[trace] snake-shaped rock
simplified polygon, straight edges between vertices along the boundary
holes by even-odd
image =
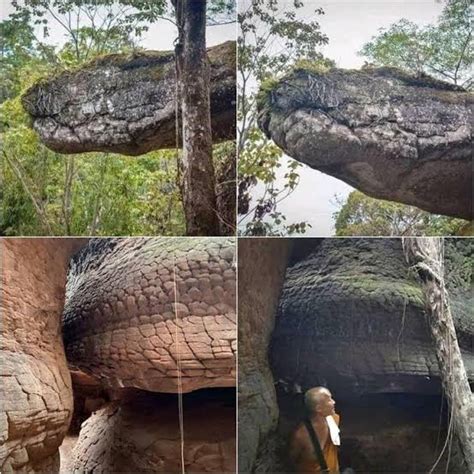
[[[88,470],[92,464],[94,472],[109,472],[127,467],[130,472],[167,472],[181,461],[172,454],[179,452],[178,405],[174,394],[206,389],[209,393],[199,402],[222,414],[222,420],[207,415],[206,428],[199,432],[192,395],[183,395],[186,409],[181,413],[190,428],[185,461],[187,472],[200,471],[204,468],[220,472],[233,470],[235,455],[235,366],[236,338],[234,240],[229,238],[140,238],[136,239],[93,239],[85,246],[85,239],[2,240],[4,255],[2,309],[4,315],[2,333],[2,370],[0,426],[0,464],[2,472],[28,473],[59,472],[59,447],[68,429],[73,410],[73,397],[69,369],[74,372],[76,381],[94,379],[108,390],[113,401],[103,407],[84,424],[72,461],[75,470]],[[128,428],[134,433],[135,443],[127,444],[129,459],[119,467],[106,453],[124,451]],[[174,401],[163,403],[158,392],[169,392]],[[84,246],[70,261],[66,285],[67,265],[73,250]],[[108,440],[108,450],[94,450]],[[148,417],[137,416],[146,405]],[[139,441],[151,436],[153,444]],[[61,336],[61,312],[64,342]],[[138,426],[132,420],[141,420]]]

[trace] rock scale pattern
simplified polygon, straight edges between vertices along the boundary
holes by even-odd
[[[176,393],[178,389],[178,354],[181,361],[183,391],[187,392],[201,388],[235,386],[236,321],[235,296],[234,240],[216,238],[177,239],[109,239],[105,242],[94,241],[76,257],[71,265],[68,280],[63,325],[67,357],[70,364],[98,378],[106,386],[112,388],[133,387],[145,390]],[[175,283],[177,291],[175,302]]]
[[[440,393],[439,370],[424,311],[424,305],[421,287],[409,270],[404,258],[400,239],[352,239],[349,244],[343,239],[325,239],[319,246],[288,269],[281,297],[276,326],[272,339],[272,352],[273,372],[276,378],[305,387],[321,384],[330,386],[339,393],[353,394],[402,392],[409,393]],[[462,306],[454,302],[459,311],[454,314],[458,337],[469,377],[474,379],[474,363],[472,321],[472,307],[462,311]]]
[[[2,278],[0,354],[0,472],[5,473],[34,473],[57,472],[59,468],[59,447],[67,431],[73,408],[71,380],[66,362],[60,328],[60,316],[63,308],[67,266],[70,255],[81,245],[81,239],[2,239],[0,246],[2,255]]]
[[[174,148],[176,144],[175,121],[175,103],[176,89],[174,52],[137,52],[132,55],[111,55],[96,59],[78,70],[66,72],[35,85],[26,92],[22,99],[23,106],[33,119],[33,127],[38,133],[43,143],[49,148],[60,153],[80,153],[90,151],[106,151],[135,156],[163,148]],[[235,71],[236,49],[235,42],[230,41],[209,49],[211,88],[211,116],[214,142],[235,139],[235,106],[236,100]]]
[[[430,212],[468,219],[473,219],[472,198],[473,166],[472,161],[472,137],[473,95],[455,86],[429,78],[414,78],[393,69],[384,68],[355,71],[334,69],[326,73],[300,69],[282,79],[269,91],[261,92],[259,125],[265,133],[292,158],[344,181],[371,196],[413,205]]]

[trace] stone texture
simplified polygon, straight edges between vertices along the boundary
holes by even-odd
[[[278,409],[273,379],[268,360],[268,349],[287,261],[289,241],[285,239],[267,239],[240,239],[238,251],[239,259],[239,420],[239,473],[251,472],[261,461],[260,453],[267,450],[271,433],[276,427],[278,420]],[[262,461],[271,464],[271,456],[266,456]]]
[[[105,386],[111,388],[134,387],[146,390],[176,393],[178,389],[178,356],[181,364],[182,390],[186,392],[202,388],[235,386],[236,321],[235,298],[234,239],[210,238],[140,238],[136,239],[122,239],[92,240],[87,248],[74,257],[69,270],[63,324],[63,328],[67,357],[70,365],[96,377]]]
[[[1,299],[2,327],[0,338],[1,371],[0,398],[0,471],[4,473],[29,473],[56,472],[59,468],[59,447],[67,431],[73,408],[71,381],[66,362],[60,328],[60,317],[63,308],[67,266],[70,255],[85,243],[86,239],[2,239],[0,243],[2,258],[2,295]]]
[[[272,339],[272,363],[275,376],[290,385],[297,384],[303,387],[326,384],[336,391],[355,394],[396,392],[417,393],[440,393],[439,370],[424,311],[424,303],[420,284],[410,272],[404,258],[400,239],[325,239],[318,242],[312,252],[288,268],[282,293],[276,327]],[[458,335],[468,374],[474,379],[472,311],[455,313]]]
[[[266,134],[291,157],[314,168],[342,180],[373,197],[409,204],[434,213],[469,219],[473,218],[472,191],[473,174],[471,134],[473,94],[449,84],[432,79],[411,77],[393,69],[340,70],[336,68],[324,74],[300,69],[281,79],[270,91],[261,92],[259,125]]]
[[[69,71],[35,85],[26,92],[21,102],[33,121],[33,126],[46,146],[60,153],[80,153],[90,151],[105,151],[131,155],[138,155],[161,148],[174,148],[176,144],[175,123],[175,98],[176,90],[174,52],[135,52],[131,55],[110,55],[97,59],[75,71]],[[209,49],[211,84],[211,111],[213,142],[235,139],[235,112],[236,96],[235,75],[236,47],[235,42],[230,41]]]
[[[271,364],[276,383],[280,414],[277,438],[277,454],[289,473],[293,469],[286,458],[285,443],[296,422],[302,418],[303,392],[312,386],[323,385],[329,387],[336,401],[336,411],[341,414],[343,435],[341,458],[358,472],[428,472],[439,454],[446,435],[447,408],[442,406],[439,370],[425,315],[421,287],[405,261],[400,239],[308,239],[300,245],[296,244],[286,275],[271,345]],[[447,239],[445,243],[445,269],[448,290],[451,298],[457,334],[469,379],[474,382],[474,340],[471,274],[468,268],[472,267],[473,243],[462,239]],[[455,439],[451,453],[450,472],[464,472]],[[435,472],[445,472],[447,453]]]
[[[148,393],[139,393],[127,400],[112,403],[96,412],[83,425],[79,439],[74,449],[72,464],[73,468],[81,472],[108,473],[112,472],[129,473],[133,472],[174,473],[181,473],[181,446],[178,416],[178,404],[176,395],[165,397]],[[184,396],[184,454],[185,472],[190,473],[215,472],[222,473],[235,473],[236,445],[235,420],[235,395],[234,391],[224,397],[227,401],[213,399],[213,395],[207,391],[206,395],[198,392]]]
[[[440,452],[447,428],[446,405],[442,409],[441,388],[437,363],[425,319],[421,288],[405,262],[400,239],[300,239],[294,240],[242,239],[239,243],[239,427],[244,436],[239,437],[239,473],[295,472],[287,457],[289,435],[303,416],[303,392],[310,387],[322,384],[328,386],[335,395],[337,412],[341,414],[343,443],[340,453],[341,465],[354,467],[357,472],[428,472]],[[472,242],[466,239],[445,239],[445,271],[459,340],[471,380],[474,380],[472,289]],[[460,452],[454,439],[448,472],[462,472]],[[445,472],[447,457],[445,453],[435,472]],[[292,245],[286,270],[286,249]],[[271,370],[268,364],[267,353],[271,357]]]

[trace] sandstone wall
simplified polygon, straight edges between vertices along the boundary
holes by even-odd
[[[2,383],[0,387],[0,470],[5,473],[55,472],[59,467],[59,456],[58,449],[67,431],[73,408],[71,381],[66,362],[61,334],[60,316],[63,308],[67,266],[71,254],[85,243],[85,239],[2,239],[0,243],[2,256],[2,287],[1,310],[2,316],[0,341]]]

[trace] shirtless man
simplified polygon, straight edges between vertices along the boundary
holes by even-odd
[[[337,452],[337,447],[340,443],[339,438],[339,416],[335,412],[335,403],[329,390],[323,387],[316,387],[309,390],[305,393],[305,403],[308,415],[320,444],[328,469],[331,474],[335,474],[339,473],[339,466]],[[305,424],[301,423],[293,433],[290,444],[290,457],[293,461],[296,472],[301,473],[318,473],[322,471],[309,434]]]

